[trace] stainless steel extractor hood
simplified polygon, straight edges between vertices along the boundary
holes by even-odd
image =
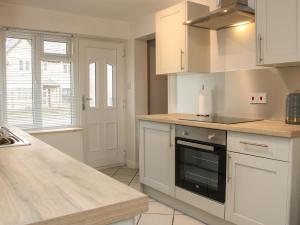
[[[218,30],[249,23],[254,22],[255,18],[255,10],[248,5],[248,0],[220,0],[220,8],[216,10],[211,12],[207,15],[202,17],[187,21],[183,24],[197,27],[207,29]]]

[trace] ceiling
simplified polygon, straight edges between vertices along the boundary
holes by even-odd
[[[112,19],[121,20],[130,20],[139,16],[159,10],[181,1],[182,0],[0,0],[0,2],[23,5],[38,8],[46,9],[55,10],[77,14],[96,17]]]

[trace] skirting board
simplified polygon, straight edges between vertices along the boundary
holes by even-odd
[[[142,184],[142,189],[144,193],[148,195],[152,198],[156,200],[172,207],[178,210],[183,212],[188,215],[197,219],[208,225],[235,225],[212,215],[202,210],[198,209],[195,207],[183,202],[172,197],[162,193],[147,186],[143,185]]]

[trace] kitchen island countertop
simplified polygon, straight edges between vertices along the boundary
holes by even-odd
[[[13,132],[31,142],[31,145],[27,146],[10,147],[0,148],[0,225],[83,225],[106,225],[133,218],[133,217],[146,211],[148,206],[148,200],[147,196],[82,163],[75,160],[54,148],[20,130],[13,128]]]

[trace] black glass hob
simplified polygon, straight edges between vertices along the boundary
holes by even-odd
[[[195,115],[195,117],[191,117],[181,118],[179,120],[189,121],[200,122],[214,123],[225,124],[234,124],[250,122],[259,121],[259,119],[242,118],[232,117],[213,116],[212,117],[208,116],[199,116]]]

